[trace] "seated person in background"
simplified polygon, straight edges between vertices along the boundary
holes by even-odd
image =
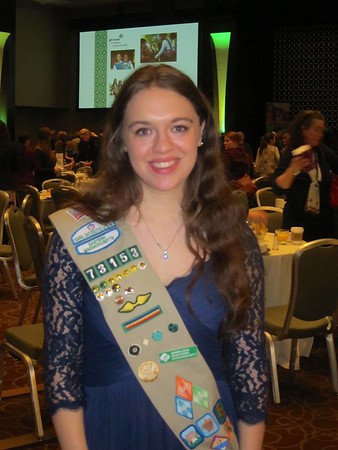
[[[95,174],[98,168],[98,164],[100,149],[100,142],[97,136],[93,133],[91,133],[89,129],[84,128],[80,130],[79,135],[81,140],[78,146],[78,154],[75,159],[76,164],[82,162],[82,165],[91,167],[93,171],[93,174]]]
[[[38,138],[38,142],[35,148],[34,152],[33,163],[35,178],[35,184],[38,189],[41,190],[43,181],[60,175],[61,171],[61,167],[56,165],[56,157],[54,152],[51,147],[51,143],[52,133],[51,129],[47,127],[43,127],[39,129]]]
[[[30,141],[30,137],[27,131],[20,131],[17,136],[16,147],[17,160],[18,164],[17,170],[15,174],[16,186],[21,186],[27,184],[35,186],[35,181],[33,169],[34,150],[31,145]]]
[[[227,174],[230,180],[234,180],[238,179],[242,177],[247,173],[253,178],[253,163],[252,159],[250,155],[246,150],[243,145],[243,133],[234,131],[230,131],[225,134],[224,139],[224,150],[225,148],[224,157],[226,168]]]
[[[257,152],[255,164],[256,177],[263,176],[270,177],[274,172],[277,167],[280,158],[280,154],[278,149],[275,145],[276,139],[275,133],[270,132],[261,137],[260,144]]]
[[[253,161],[251,155],[246,150],[243,145],[243,132],[229,131],[224,136],[224,149],[223,156],[226,175],[233,187],[239,189],[237,181],[248,174],[250,178],[253,178]],[[254,193],[247,192],[248,199],[250,207],[257,206],[256,203]]]

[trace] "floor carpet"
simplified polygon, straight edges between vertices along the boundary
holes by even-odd
[[[263,450],[338,450],[338,397],[333,394],[325,342],[325,339],[317,338],[309,358],[301,358],[301,369],[296,372],[294,377],[290,377],[287,370],[278,367],[282,402],[280,407],[275,407],[271,401]],[[31,401],[29,394],[12,397],[3,397],[0,403],[0,450],[14,448],[56,450],[60,448],[54,436],[50,418],[46,410],[43,390],[40,395],[44,427],[48,435],[45,442],[37,442],[34,435],[34,423],[32,415]],[[11,292],[6,282],[0,282],[0,338],[2,340],[4,329],[16,324],[21,302],[13,300]],[[22,363],[6,353],[3,386],[4,390],[20,388],[27,385],[27,377]],[[32,318],[34,308],[37,298],[37,292],[31,302],[31,306],[28,313],[27,321]],[[15,438],[22,435],[28,440],[32,440],[30,444],[26,444]],[[41,369],[37,369],[37,381],[41,383]],[[336,336],[336,349],[338,346],[338,337]]]

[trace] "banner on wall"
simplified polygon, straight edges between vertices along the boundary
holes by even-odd
[[[287,128],[290,118],[290,103],[285,103],[267,102],[266,105],[266,132],[279,131]]]

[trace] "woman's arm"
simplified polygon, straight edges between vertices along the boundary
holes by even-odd
[[[239,440],[240,450],[260,450],[262,449],[265,431],[265,422],[262,422],[252,425],[242,422],[244,421],[239,421],[238,425],[239,429]]]
[[[83,409],[75,411],[68,410],[62,409],[57,412],[52,418],[53,423],[58,439],[60,446],[62,450],[88,450],[85,434],[84,425],[83,413]]]
[[[295,156],[297,157],[292,157],[288,166],[283,173],[275,178],[275,182],[280,188],[285,189],[289,189],[292,185],[297,175],[303,170],[308,168],[309,161],[307,157],[301,156]]]
[[[226,347],[228,363],[228,376],[238,420],[239,441],[241,450],[261,450],[264,434],[265,422],[268,412],[269,376],[264,329],[264,270],[262,256],[254,234],[249,229],[244,237],[246,245],[246,267],[251,295],[251,301],[248,312],[247,327],[232,335]]]
[[[85,437],[83,416],[84,392],[82,380],[83,364],[83,323],[82,310],[84,290],[86,283],[64,245],[59,235],[55,233],[50,245],[46,265],[43,294],[43,308],[45,337],[44,348],[44,378],[47,403],[55,428],[63,450],[87,450]]]

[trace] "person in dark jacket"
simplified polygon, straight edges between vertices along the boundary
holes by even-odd
[[[16,172],[16,187],[18,187],[27,184],[35,186],[34,170],[33,166],[34,160],[34,150],[31,145],[29,133],[26,131],[20,131],[17,136],[16,145],[16,151],[18,162],[18,169]]]
[[[34,162],[35,184],[38,189],[41,190],[43,181],[53,178],[60,174],[61,170],[56,164],[56,157],[54,152],[51,146],[52,132],[50,128],[46,127],[42,127],[39,131],[38,138],[39,140],[35,148],[34,155]]]
[[[312,110],[306,110],[298,113],[290,125],[289,131],[290,135],[290,147],[282,153],[279,163],[274,175],[275,183],[275,188],[277,192],[283,191],[286,199],[283,216],[283,227],[289,229],[293,226],[300,226],[304,228],[304,240],[309,241],[321,238],[334,237],[334,214],[329,202],[329,195],[332,176],[331,172],[338,174],[338,155],[322,143],[325,126],[324,116],[318,111]]]
[[[98,168],[99,157],[100,149],[100,142],[97,136],[93,134],[89,129],[82,128],[79,133],[81,140],[78,146],[78,153],[76,161],[78,163],[84,163],[81,165],[89,166],[93,169],[93,174],[95,174]]]

